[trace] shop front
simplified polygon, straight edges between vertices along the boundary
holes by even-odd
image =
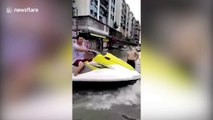
[[[92,49],[101,50],[106,47],[108,46],[108,42],[107,38],[109,38],[109,26],[94,18],[90,16],[79,16],[78,19],[79,24],[78,26],[79,34],[85,38],[85,39],[89,41],[89,47]]]
[[[106,36],[95,33],[88,32],[90,33],[78,33],[81,35],[88,41],[90,42],[88,43],[87,43],[90,49],[103,50],[103,49],[108,47],[109,38]]]
[[[105,49],[109,47],[109,43],[108,45],[109,41],[109,38],[105,38],[104,40],[103,38],[103,48]]]

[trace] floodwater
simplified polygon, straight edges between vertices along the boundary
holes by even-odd
[[[110,90],[95,92],[87,91],[89,92],[74,92],[73,97],[73,120],[140,120],[140,81],[137,81],[134,85],[130,85],[116,90]],[[126,51],[122,51],[118,49],[113,49],[115,50],[109,50],[108,52],[124,60],[126,59]],[[136,61],[136,70],[140,72],[140,59]]]

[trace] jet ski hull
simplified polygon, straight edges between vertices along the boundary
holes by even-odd
[[[140,79],[140,73],[137,72],[132,66],[128,64],[124,61],[112,55],[113,54],[106,53],[105,55],[99,54],[98,54],[89,62],[85,62],[85,66],[84,67],[79,74],[75,76],[72,73],[73,89],[76,90],[97,90],[114,89],[133,84],[138,80]]]
[[[73,81],[73,90],[105,90],[116,89],[121,87],[125,87],[125,86],[134,84],[138,79],[134,80],[122,81],[102,81],[104,82],[96,81]]]

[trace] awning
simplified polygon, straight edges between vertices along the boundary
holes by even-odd
[[[105,39],[107,37],[104,36],[92,33],[89,34],[92,36],[93,36]]]
[[[103,42],[109,42],[109,40],[110,39],[107,38],[103,39]]]

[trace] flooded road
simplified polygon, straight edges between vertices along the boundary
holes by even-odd
[[[134,85],[130,85],[116,90],[112,90],[97,92],[86,92],[82,93],[76,92],[73,95],[73,120],[140,120],[140,81],[137,81]],[[109,50],[108,52],[126,61],[126,51],[123,51],[116,49],[112,50]],[[140,59],[136,61],[136,70],[140,72]]]
[[[126,49],[125,51],[124,51],[117,49],[111,49],[113,50],[109,50],[108,52],[123,60],[126,61],[127,57],[126,59],[127,53]],[[139,56],[139,58],[136,62],[136,68],[135,68],[139,73],[140,71],[140,52],[138,52]]]

